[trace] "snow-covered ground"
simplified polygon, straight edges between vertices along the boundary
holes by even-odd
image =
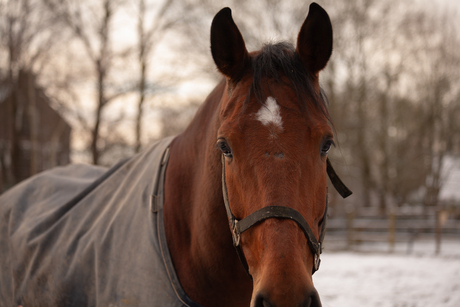
[[[411,254],[407,254],[407,246],[402,244],[396,247],[394,253],[382,252],[378,247],[373,250],[369,248],[364,252],[339,252],[325,251],[322,256],[321,268],[314,276],[314,283],[320,295],[324,307],[424,307],[428,306],[439,307],[460,307],[460,238],[443,241],[440,255],[435,255],[435,246],[433,241],[417,242],[413,247]]]

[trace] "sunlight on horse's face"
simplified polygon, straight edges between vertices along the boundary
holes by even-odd
[[[308,222],[316,237],[319,237],[320,224],[325,210],[327,189],[326,172],[326,156],[322,150],[325,143],[332,141],[333,133],[324,115],[313,107],[309,107],[308,113],[302,112],[296,97],[289,86],[271,85],[271,96],[264,97],[265,105],[253,98],[244,106],[250,79],[243,80],[232,90],[227,103],[223,103],[221,126],[218,132],[218,139],[225,139],[233,155],[226,158],[226,177],[228,188],[229,202],[234,215],[240,220],[265,206],[283,206],[290,207],[300,212]],[[274,301],[283,303],[293,298],[282,294],[314,291],[311,277],[313,257],[304,234],[295,222],[287,219],[267,219],[241,235],[241,244],[255,283],[255,295],[259,288],[271,292],[271,296],[280,295]],[[291,306],[286,303],[281,306]]]

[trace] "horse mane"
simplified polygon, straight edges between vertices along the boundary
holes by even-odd
[[[302,112],[308,112],[308,107],[311,106],[320,110],[330,123],[331,121],[328,110],[328,105],[327,98],[322,89],[319,94],[314,90],[313,83],[313,77],[306,69],[299,56],[295,51],[295,47],[290,43],[286,42],[281,42],[277,43],[271,43],[265,44],[258,54],[252,59],[253,81],[248,95],[246,99],[246,103],[250,102],[251,95],[254,95],[259,102],[265,104],[263,97],[270,95],[274,96],[269,85],[269,81],[272,81],[290,86],[296,95]],[[281,105],[282,101],[278,101]]]

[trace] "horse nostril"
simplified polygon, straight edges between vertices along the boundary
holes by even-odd
[[[318,292],[316,290],[312,290],[314,291],[311,291],[306,300],[305,303],[300,306],[304,307],[321,307],[322,305],[319,296]]]
[[[260,293],[256,296],[254,302],[253,307],[277,307],[288,304],[289,306],[302,307],[321,307],[322,305],[318,294],[316,290],[312,290],[311,292],[307,294],[305,300],[304,299],[302,303],[295,303],[292,301],[290,302],[286,301],[280,305],[279,304],[281,303],[276,303],[276,304],[269,301],[268,297]]]
[[[254,307],[276,307],[270,303],[269,302],[267,298],[263,295],[262,294],[258,294],[256,298],[255,297],[255,302],[253,306]]]

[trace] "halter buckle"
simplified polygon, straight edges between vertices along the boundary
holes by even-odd
[[[319,268],[321,261],[319,252],[315,254],[314,257],[314,271],[315,271],[319,270]]]
[[[232,231],[233,242],[235,247],[239,246],[240,242],[240,234],[237,228],[238,220],[235,220],[234,223]]]

